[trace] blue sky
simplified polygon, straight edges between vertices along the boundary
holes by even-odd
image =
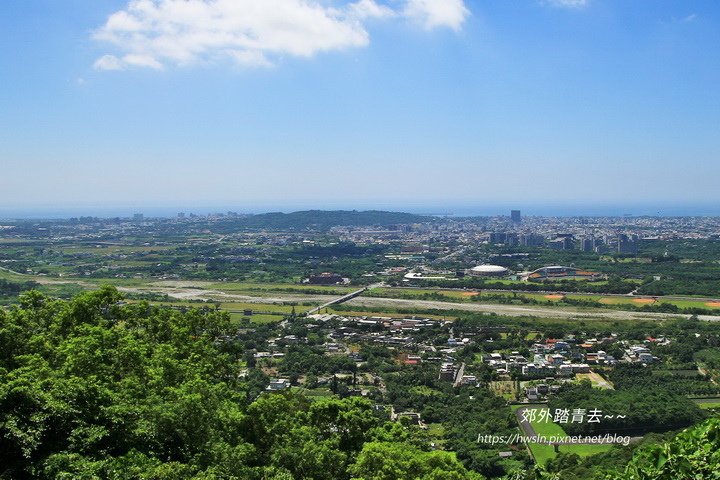
[[[720,214],[720,3],[714,0],[362,0],[27,0],[0,2],[0,210],[71,208],[89,210],[107,205],[129,213],[157,206],[201,210],[211,206],[238,211],[291,210],[302,208],[390,208],[400,210],[477,211],[516,208],[541,214],[544,206],[626,210],[636,213],[664,213],[682,207]]]

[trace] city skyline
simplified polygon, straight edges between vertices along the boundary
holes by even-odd
[[[716,179],[720,171],[720,96],[716,86],[720,81],[720,6],[708,0],[695,2],[595,0],[533,0],[470,2],[459,0],[335,1],[309,2],[298,0],[137,1],[57,2],[33,0],[0,5],[0,56],[3,62],[0,119],[0,155],[4,172],[0,187],[0,218],[7,212],[75,209],[75,214],[124,207],[128,214],[153,208],[220,208],[248,212],[305,209],[385,209],[429,213],[508,213],[512,208],[531,215],[563,208],[621,214],[720,214]]]

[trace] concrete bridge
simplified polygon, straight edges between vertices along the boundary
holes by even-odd
[[[364,292],[368,290],[382,286],[383,284],[379,283],[364,287],[356,291],[350,293],[338,298],[319,306],[314,307],[306,312],[306,315],[311,315],[325,308],[335,304],[339,304],[349,300],[358,296]]]

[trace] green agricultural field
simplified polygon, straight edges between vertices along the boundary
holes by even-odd
[[[234,324],[243,325],[243,318],[249,318],[251,324],[268,323],[282,321],[285,315],[289,315],[292,311],[292,306],[288,305],[284,305],[253,303],[220,303],[192,302],[174,301],[164,302],[150,301],[150,305],[154,305],[178,308],[182,307],[187,308],[209,308],[213,309],[217,308],[224,311],[229,311],[231,320]],[[296,307],[296,313],[301,313],[311,307]],[[243,311],[247,309],[254,311],[251,315],[245,315]]]
[[[266,303],[233,302],[223,302],[218,304],[220,309],[231,311],[242,311],[248,309],[254,312],[270,312],[290,315],[293,310],[298,314],[303,313],[313,307],[308,306],[280,304]]]
[[[214,283],[207,288],[230,292],[245,292],[270,291],[279,291],[296,290],[300,293],[309,290],[326,292],[329,295],[349,293],[358,289],[357,287],[334,286],[306,285],[301,285],[274,283],[231,282],[225,282],[221,283]]]
[[[370,311],[356,310],[349,311],[333,309],[333,305],[323,309],[317,314],[324,314],[326,313],[345,316],[353,316],[360,317],[364,316],[373,317],[404,317],[408,314],[400,313],[393,313],[393,309],[386,309],[386,311],[382,313]],[[416,314],[423,317],[438,320],[454,321],[457,317],[453,316],[436,315],[426,314]]]
[[[380,287],[369,290],[369,293],[376,294],[388,297],[409,296],[421,296],[427,294],[439,293],[443,293],[443,290],[439,289],[401,288],[384,287]]]
[[[98,288],[103,285],[110,285],[120,287],[124,286],[127,287],[139,287],[143,286],[152,287],[153,283],[157,283],[157,280],[151,279],[116,278],[83,278],[81,282],[96,285]]]
[[[232,312],[230,314],[230,318],[233,324],[240,326],[244,325],[243,318],[250,318],[250,324],[258,324],[267,323],[278,322],[283,320],[283,316],[277,315],[264,314],[260,314],[249,316],[243,315],[242,313]]]
[[[8,270],[4,268],[0,268],[0,278],[15,282],[22,281],[27,281],[36,280],[36,277],[29,275],[25,275],[21,274]]]
[[[704,299],[692,300],[669,300],[661,298],[641,297],[637,298],[629,297],[603,297],[599,299],[600,303],[612,305],[632,305],[637,307],[641,307],[645,305],[656,305],[665,303],[674,305],[680,308],[699,308],[713,310],[720,310],[720,305],[707,305],[708,301]]]

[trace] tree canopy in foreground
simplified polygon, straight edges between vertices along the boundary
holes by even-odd
[[[288,393],[252,397],[249,386],[238,378],[238,361],[224,346],[233,333],[227,313],[194,309],[184,312],[150,306],[146,303],[122,304],[120,292],[109,286],[98,291],[82,294],[70,301],[52,299],[33,291],[23,295],[19,306],[0,312],[0,476],[4,478],[157,479],[348,479],[352,476],[368,480],[397,478],[450,479],[477,479],[482,477],[465,469],[451,453],[427,451],[413,429],[377,417],[369,401],[361,398],[331,399],[312,403],[305,397]]]

